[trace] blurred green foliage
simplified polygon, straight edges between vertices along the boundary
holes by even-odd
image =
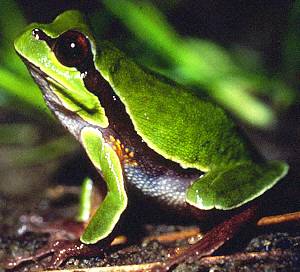
[[[299,82],[300,70],[300,0],[295,1],[289,17],[289,25],[287,33],[285,38],[283,42],[284,43],[283,50],[283,68],[282,73],[288,75],[287,80],[293,84],[298,83]]]
[[[135,56],[137,60],[142,60],[143,64],[175,80],[198,90],[221,104],[244,122],[260,128],[266,128],[275,123],[278,110],[284,110],[295,101],[296,95],[291,82],[285,82],[283,78],[296,79],[295,71],[299,70],[299,41],[300,37],[299,26],[300,1],[296,1],[291,12],[289,28],[283,50],[283,66],[280,74],[269,76],[264,68],[261,56],[256,52],[244,48],[226,49],[212,41],[202,39],[194,37],[181,37],[167,21],[163,13],[159,10],[149,1],[139,1],[119,0],[117,6],[114,0],[98,0],[106,7],[106,11],[91,20],[95,25],[95,29],[109,20],[118,20],[135,35],[126,38],[124,43],[133,45],[132,50],[129,54]],[[41,94],[36,85],[31,79],[27,70],[15,52],[13,46],[13,40],[26,25],[24,18],[21,11],[14,1],[10,0],[0,1],[0,31],[1,35],[0,48],[0,106],[2,111],[8,110],[19,111],[29,116],[37,113],[49,122],[49,126],[56,126],[44,103]],[[0,144],[22,144],[27,143],[28,147],[24,154],[24,159],[30,164],[38,163],[57,158],[69,152],[73,152],[75,147],[74,142],[70,142],[65,136],[61,136],[45,144],[39,142],[40,134],[36,127],[29,124],[0,124]],[[271,103],[267,104],[261,101],[260,96],[267,97]],[[50,153],[41,161],[41,156]],[[153,60],[153,56],[157,57],[158,61]],[[142,50],[146,46],[147,50]],[[20,165],[19,161],[15,164]]]
[[[113,0],[102,0],[106,7],[114,14],[135,34],[136,38],[148,46],[167,63],[167,68],[161,67],[153,67],[157,70],[175,80],[191,86],[195,86],[204,91],[216,101],[232,112],[238,117],[247,122],[257,127],[264,128],[273,124],[276,120],[276,114],[272,108],[258,99],[256,95],[259,94],[267,95],[270,99],[283,106],[287,106],[294,101],[294,91],[286,83],[276,76],[269,78],[264,71],[260,61],[253,62],[253,52],[246,50],[238,54],[225,49],[211,41],[201,39],[181,37],[168,23],[162,13],[148,1],[139,1],[137,2],[126,0],[119,1],[117,6]],[[239,62],[235,61],[239,56]],[[252,68],[248,65],[251,62]]]
[[[9,0],[0,1],[0,9],[2,13],[0,17],[0,31],[1,35],[0,52],[0,98],[1,96],[0,105],[2,107],[9,107],[14,106],[18,107],[21,105],[29,110],[42,110],[42,115],[45,111],[45,109],[43,100],[39,90],[35,83],[31,80],[26,68],[16,53],[13,47],[13,42],[15,38],[27,24],[20,10],[14,1]]]

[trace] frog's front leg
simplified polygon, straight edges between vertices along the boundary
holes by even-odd
[[[103,249],[109,246],[113,238],[112,236],[107,238],[96,244],[90,245],[83,244],[79,239],[75,240],[71,240],[63,239],[59,240],[51,241],[45,246],[37,250],[33,255],[27,256],[20,256],[17,258],[7,259],[1,263],[1,267],[8,269],[13,269],[21,264],[25,262],[31,261],[35,261],[35,262],[44,257],[52,256],[49,262],[40,264],[47,269],[52,269],[56,268],[62,264],[66,260],[71,257],[78,256],[87,256],[85,257],[101,255],[103,253]]]
[[[50,222],[45,221],[39,217],[37,221],[36,215],[27,216],[22,218],[22,222],[25,227],[27,233],[29,231],[37,233],[46,233],[50,234],[47,244],[36,251],[33,255],[25,256],[20,256],[16,258],[7,259],[3,262],[3,266],[8,269],[11,269],[26,261],[36,261],[50,255],[52,255],[51,261],[46,264],[47,268],[54,268],[59,266],[63,261],[72,256],[84,255],[85,256],[93,256],[102,254],[103,248],[107,247],[113,239],[112,234],[110,238],[93,245],[85,245],[80,240],[80,236],[82,235],[91,215],[96,211],[96,206],[97,202],[99,208],[99,197],[94,195],[99,192],[90,179],[86,178],[83,183],[81,192],[79,212],[77,216],[77,220],[64,218]]]
[[[52,250],[54,254],[49,265],[51,267],[57,267],[67,258],[80,255],[87,256],[92,256],[103,252],[103,247],[107,247],[112,241],[114,237],[113,233],[122,213],[123,213],[127,206],[127,195],[125,189],[123,174],[121,164],[118,156],[111,146],[105,143],[105,142],[100,131],[94,128],[87,127],[82,129],[81,134],[81,142],[91,161],[102,176],[106,183],[107,193],[103,201],[100,206],[94,214],[79,241],[67,242],[59,241],[54,242]],[[83,201],[81,214],[84,218],[86,213],[85,201]]]
[[[127,197],[125,189],[122,168],[118,157],[115,151],[109,145],[104,142],[101,134],[97,129],[91,128],[84,128],[81,133],[82,144],[94,166],[98,169],[106,183],[107,189],[107,193],[103,201],[100,206],[94,214],[80,239],[74,240],[61,239],[53,241],[48,245],[37,251],[33,256],[21,258],[17,260],[7,260],[4,264],[5,267],[12,268],[25,261],[38,259],[47,255],[52,255],[51,261],[47,264],[47,268],[55,268],[68,258],[74,256],[93,256],[101,254],[104,248],[110,245],[114,237],[114,231],[121,215],[127,206]],[[81,216],[85,217],[87,207],[85,201],[81,206]]]
[[[23,255],[16,258],[9,258],[3,261],[1,265],[7,269],[12,269],[25,262],[32,261],[37,261],[45,257],[52,255],[50,261],[42,265],[48,268],[56,268],[60,265],[67,259],[70,257],[79,256],[85,256],[85,257],[101,255],[103,253],[103,249],[108,247],[114,238],[114,234],[108,235],[110,236],[93,245],[86,245],[80,241],[80,236],[84,233],[84,229],[87,225],[90,214],[94,214],[93,199],[90,198],[91,194],[91,185],[90,180],[85,180],[82,187],[79,213],[77,217],[77,221],[69,219],[62,219],[51,222],[46,222],[38,220],[38,222],[34,222],[31,218],[37,215],[28,216],[26,224],[26,231],[31,231],[37,233],[49,233],[50,235],[49,239],[46,245],[39,249],[31,255],[27,256]]]
[[[104,241],[101,245],[84,247],[84,244],[80,242],[80,238],[92,214],[94,214],[101,202],[101,194],[99,189],[97,186],[93,186],[93,182],[90,178],[86,178],[83,182],[81,188],[79,211],[76,220],[73,218],[62,218],[52,221],[47,221],[41,216],[34,214],[22,216],[22,232],[45,233],[49,234],[49,238],[46,245],[36,251],[33,255],[25,256],[20,256],[16,258],[6,259],[3,263],[4,267],[8,268],[12,268],[26,261],[34,260],[35,261],[47,255],[54,255],[49,266],[55,267],[69,256],[80,255],[94,255],[99,254],[104,246]]]

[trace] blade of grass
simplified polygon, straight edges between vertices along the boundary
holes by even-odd
[[[161,51],[161,53],[176,58],[177,54],[176,53],[181,42],[181,39],[170,25],[166,23],[164,16],[156,10],[153,6],[146,2],[142,1],[137,2],[121,0],[122,1],[118,1],[118,5],[115,4],[115,1],[111,0],[104,0],[103,2],[105,6],[117,16],[139,39],[144,41],[157,50]]]
[[[1,12],[0,21],[1,39],[0,46],[0,60],[1,64],[6,66],[12,71],[19,73],[21,75],[27,75],[26,70],[21,64],[17,55],[14,51],[13,42],[16,36],[23,30],[26,25],[26,22],[18,6],[15,1],[11,0],[4,0],[0,2],[0,8]]]
[[[4,92],[11,97],[20,101],[26,105],[33,108],[37,109],[42,112],[49,112],[44,102],[41,94],[37,86],[33,82],[32,80],[27,80],[21,77],[1,66],[0,67],[0,92]]]

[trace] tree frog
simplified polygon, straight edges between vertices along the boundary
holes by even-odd
[[[80,240],[85,251],[102,241],[109,240],[127,206],[128,196],[133,190],[138,191],[150,202],[157,202],[167,210],[185,214],[192,210],[200,211],[193,214],[199,219],[210,210],[242,210],[236,214],[213,229],[191,251],[173,259],[163,265],[166,269],[188,255],[204,256],[211,253],[219,247],[235,233],[241,225],[249,221],[253,214],[246,204],[261,195],[276,184],[288,172],[288,165],[281,161],[267,161],[261,158],[239,131],[237,126],[223,109],[209,100],[201,98],[198,94],[139,65],[107,41],[96,42],[91,31],[78,11],[71,10],[61,14],[50,24],[31,24],[15,41],[15,49],[27,66],[33,78],[40,87],[46,103],[60,122],[81,144],[93,165],[106,183],[107,195],[89,222]],[[248,208],[239,209],[243,205]]]

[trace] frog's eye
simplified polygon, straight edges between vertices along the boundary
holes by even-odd
[[[64,65],[70,67],[77,67],[81,65],[87,58],[90,54],[90,44],[86,36],[77,31],[71,30],[60,35],[56,40],[53,46],[53,51],[55,54],[57,59]]]

